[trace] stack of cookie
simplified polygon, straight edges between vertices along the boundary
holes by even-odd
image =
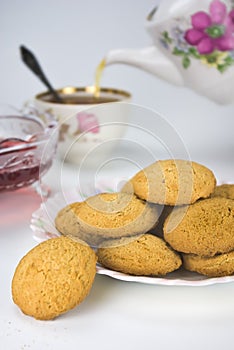
[[[108,268],[129,274],[140,275],[164,275],[177,269],[183,264],[186,269],[213,276],[233,274],[231,259],[234,248],[234,199],[220,197],[214,174],[206,167],[195,162],[169,159],[156,162],[136,174],[124,187],[120,193],[109,194],[105,193],[94,196],[81,203],[74,203],[62,209],[58,214],[55,221],[57,229],[64,235],[81,239],[97,249],[98,262]]]
[[[216,181],[212,172],[205,167],[194,162],[176,161],[168,160],[155,163],[137,174],[130,182],[133,187],[135,192],[141,197],[156,203],[165,204],[160,220],[153,232],[162,237],[176,251],[181,253],[184,268],[191,271],[195,271],[208,276],[222,276],[234,274],[234,185],[228,185],[216,186]],[[127,184],[128,189],[131,185]],[[154,181],[158,178],[157,182]]]

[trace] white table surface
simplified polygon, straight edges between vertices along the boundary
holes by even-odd
[[[234,316],[234,283],[220,284],[196,287],[172,286],[159,286],[125,282],[101,275],[97,275],[90,294],[80,306],[52,321],[38,321],[24,315],[12,301],[11,294],[11,282],[14,271],[21,257],[37,244],[32,237],[32,232],[29,226],[31,214],[40,204],[41,198],[30,189],[26,189],[18,193],[1,194],[0,209],[1,230],[0,235],[0,279],[1,283],[0,314],[0,329],[1,349],[94,349],[167,349],[172,348],[179,349],[217,349],[231,347],[233,340]],[[61,166],[60,161],[55,161],[53,166],[45,177],[44,182],[51,186],[52,192],[59,190],[55,180],[58,176]],[[63,175],[64,189],[69,188],[69,180],[73,177],[72,173],[75,167],[71,165],[63,165]],[[231,169],[226,162],[217,164],[214,159],[217,169],[221,167],[224,177],[229,175]],[[107,170],[105,176],[117,176],[116,171]]]

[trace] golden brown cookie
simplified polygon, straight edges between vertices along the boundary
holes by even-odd
[[[215,177],[211,170],[210,170],[204,166],[194,162],[183,160],[168,159],[166,160],[157,161],[136,174],[124,187],[121,191],[129,193],[134,192],[138,197],[153,203],[169,205],[173,206],[193,203],[200,198],[207,198],[214,190],[216,183]]]
[[[234,184],[224,184],[217,186],[214,191],[212,195],[210,196],[215,197],[221,197],[228,198],[234,200]]]
[[[94,246],[100,246],[105,240],[110,239],[123,237],[134,236],[145,233],[153,227],[157,221],[158,217],[158,210],[157,206],[149,204],[133,195],[122,193],[102,193],[89,198],[83,202],[70,204],[61,210],[58,214],[55,220],[56,228],[64,235],[71,235],[79,238]]]
[[[145,234],[128,243],[113,247],[99,248],[97,252],[98,258],[98,262],[104,266],[110,269],[128,274],[149,276],[164,275],[177,269],[181,266],[181,257],[169,247],[167,245],[161,238],[149,234]]]
[[[51,239],[40,244],[35,247],[22,258],[17,267],[12,282],[12,294],[13,300],[25,314],[32,316],[37,319],[46,320],[52,319],[63,313],[75,307],[83,301],[88,294],[93,283],[96,272],[96,256],[93,250],[84,243],[82,244],[66,237],[60,237]]]
[[[183,265],[186,269],[190,271],[194,271],[207,276],[211,277],[228,276],[234,274],[234,251],[222,254],[212,257],[202,257],[195,255],[183,254]]]
[[[164,238],[175,250],[186,253],[190,253],[202,256],[213,256],[219,253],[226,253],[234,250],[234,200],[218,197],[217,197],[198,201],[192,205],[175,208],[171,214],[167,218],[164,225]]]

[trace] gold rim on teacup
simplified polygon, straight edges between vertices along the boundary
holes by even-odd
[[[94,97],[94,102],[95,100],[94,94],[95,92],[95,87],[93,86],[79,87],[67,86],[56,90],[57,93],[65,99],[70,96],[80,93],[86,94]],[[113,88],[100,87],[100,97],[103,93],[107,98],[109,97],[117,100],[113,102],[120,102],[126,99],[130,99],[132,97],[130,93],[124,90]],[[35,96],[35,99],[39,100],[45,103],[51,103],[59,105],[61,105],[62,104],[52,100],[52,96],[50,92],[46,91],[47,92],[40,93]],[[73,107],[75,103],[66,103],[66,105],[73,105]],[[99,99],[97,96],[96,102],[100,104]],[[108,101],[103,102],[108,104]],[[81,103],[76,103],[79,104],[83,104]]]

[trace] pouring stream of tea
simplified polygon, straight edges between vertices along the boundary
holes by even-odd
[[[94,90],[93,95],[94,93],[94,98],[99,98],[100,94],[100,85],[101,79],[106,63],[105,59],[102,59],[102,60],[99,64],[96,69],[95,75]]]

